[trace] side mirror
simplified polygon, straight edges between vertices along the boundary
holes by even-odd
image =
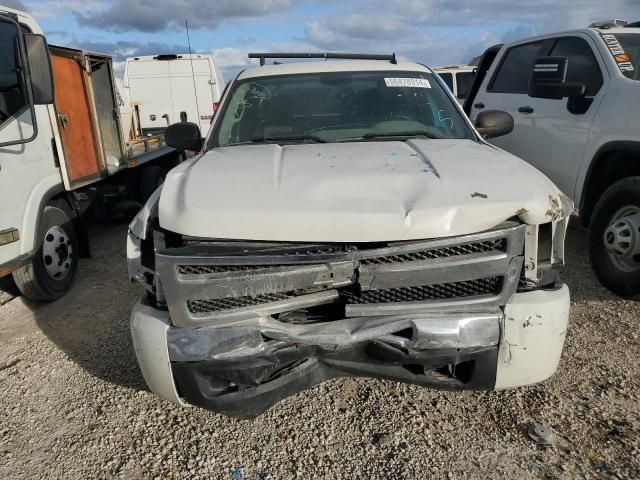
[[[201,150],[204,141],[201,134],[199,126],[197,124],[190,122],[181,122],[170,125],[165,131],[165,142],[171,147],[181,150],[186,150],[197,151]]]
[[[514,128],[514,121],[512,116],[506,112],[498,110],[487,110],[479,113],[476,119],[475,125],[477,130],[485,139],[498,137],[510,133]]]
[[[568,57],[538,57],[535,62],[531,73],[528,93],[530,97],[550,99],[575,98],[585,95],[586,85],[577,83],[567,83],[566,80],[568,61]]]
[[[48,47],[44,36],[35,34],[25,33],[24,36],[25,47],[27,55],[28,65],[34,105],[47,105],[54,103],[54,88],[51,65]]]

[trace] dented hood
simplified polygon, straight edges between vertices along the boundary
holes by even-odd
[[[159,205],[159,221],[163,228],[191,236],[234,239],[317,242],[370,242],[434,238],[474,233],[491,228],[509,218],[517,216],[527,223],[546,223],[558,217],[562,203],[560,191],[541,173],[514,156],[488,145],[467,140],[411,140],[404,142],[391,141],[288,145],[255,145],[218,148],[182,164],[170,172],[164,183]]]

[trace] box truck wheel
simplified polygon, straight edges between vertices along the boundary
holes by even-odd
[[[635,297],[640,295],[640,177],[629,177],[615,183],[604,192],[595,206],[591,220],[589,236],[589,254],[591,263],[596,275],[602,284],[613,292],[625,297]]]
[[[149,198],[155,191],[159,187],[163,184],[166,174],[163,168],[156,165],[152,165],[143,169],[140,176],[140,196],[139,196],[141,203],[145,204]]]
[[[71,286],[77,269],[79,248],[76,234],[69,216],[63,209],[48,205],[43,211],[38,231],[37,244],[37,250],[29,262],[14,272],[13,277],[18,287],[24,296],[30,299],[38,301],[48,301],[57,299],[63,296]]]

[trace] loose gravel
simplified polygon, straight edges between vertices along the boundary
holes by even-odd
[[[585,232],[570,228],[565,279],[573,291],[571,321],[562,362],[556,375],[542,384],[507,392],[440,392],[392,382],[364,379],[336,379],[290,398],[254,420],[237,420],[195,408],[183,408],[161,400],[147,390],[134,359],[128,328],[128,313],[142,291],[127,283],[123,224],[96,231],[93,240],[94,258],[81,262],[78,280],[68,296],[52,304],[34,304],[18,297],[0,306],[0,478],[131,479],[367,479],[400,478],[507,479],[640,478],[640,356],[639,323],[640,303],[616,298],[597,284],[587,262]],[[536,422],[556,433],[552,445],[539,445],[526,432]]]

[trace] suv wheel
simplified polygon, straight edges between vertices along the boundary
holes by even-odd
[[[630,177],[617,182],[605,191],[596,204],[591,221],[589,236],[589,250],[590,260],[597,277],[603,285],[615,293],[625,297],[634,297],[640,295],[640,177]]]

